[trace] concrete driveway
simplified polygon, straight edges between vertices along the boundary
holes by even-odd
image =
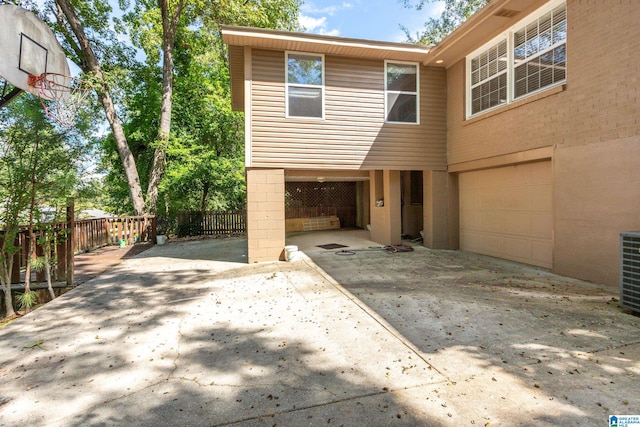
[[[453,425],[481,424],[502,425],[608,425],[608,414],[640,414],[640,318],[620,309],[617,304],[618,290],[551,274],[544,270],[510,262],[458,251],[433,251],[416,245],[414,252],[396,253],[380,250],[379,245],[366,240],[366,231],[351,231],[344,233],[309,233],[292,236],[288,243],[295,244],[329,275],[355,296],[358,302],[379,316],[428,363],[448,380],[448,385],[425,397],[441,399],[454,419]],[[345,248],[328,250],[317,247],[330,243],[343,244]]]
[[[292,263],[246,264],[246,241],[242,239],[205,240],[157,246],[90,281],[0,331],[0,425],[149,425],[257,426],[512,425],[605,425],[609,414],[640,413],[638,379],[640,372],[639,318],[623,312],[611,300],[616,291],[555,276],[536,269],[457,252],[435,252],[419,247],[414,252],[390,254],[374,247],[361,233],[308,234],[289,237],[288,243],[297,244],[309,254]],[[353,254],[341,254],[315,246],[328,243],[344,243]]]

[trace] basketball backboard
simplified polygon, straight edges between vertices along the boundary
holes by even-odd
[[[67,76],[70,72],[66,57],[55,36],[46,23],[27,10],[11,4],[1,4],[0,9],[0,76],[15,87],[31,93],[37,96],[42,97],[37,88],[30,86],[28,82],[28,76],[39,76],[43,73],[56,73]]]

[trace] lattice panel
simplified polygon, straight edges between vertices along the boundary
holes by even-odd
[[[333,215],[339,216],[342,227],[354,227],[356,222],[356,182],[327,182],[323,183],[313,182],[286,182],[285,204],[286,218],[306,218]]]

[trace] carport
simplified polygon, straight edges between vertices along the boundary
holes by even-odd
[[[369,174],[365,172],[315,171],[285,170],[285,232],[313,231],[329,229],[350,228],[365,228],[369,221]]]

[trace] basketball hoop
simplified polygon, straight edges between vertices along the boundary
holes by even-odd
[[[90,84],[78,78],[56,73],[44,73],[38,76],[28,75],[28,84],[36,89],[46,114],[65,127],[72,127],[75,125],[77,112],[83,104],[92,88]]]

